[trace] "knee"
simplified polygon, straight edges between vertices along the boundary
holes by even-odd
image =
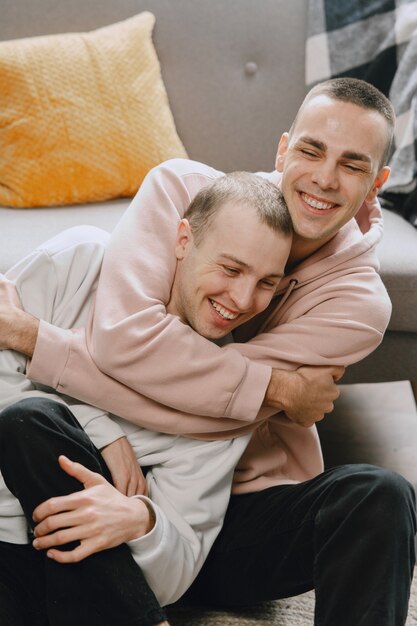
[[[378,508],[375,513],[381,512],[381,516],[385,516],[389,518],[408,517],[414,520],[413,526],[415,531],[416,501],[415,491],[411,483],[401,475],[393,471],[378,467],[373,470],[372,477],[373,481],[371,487],[375,494],[375,503]]]
[[[14,440],[23,438],[27,439],[37,431],[40,427],[44,428],[52,421],[55,423],[67,419],[65,414],[67,411],[66,406],[49,398],[41,397],[32,397],[23,399],[11,405],[0,412],[0,438],[9,444]]]
[[[379,527],[396,527],[407,526],[414,535],[416,531],[416,498],[414,489],[410,482],[396,472],[380,467],[369,465],[355,465],[353,466],[344,466],[345,473],[341,476],[341,499],[345,502],[347,510],[359,509],[362,513],[365,519],[368,514],[372,519],[372,524],[375,530]]]

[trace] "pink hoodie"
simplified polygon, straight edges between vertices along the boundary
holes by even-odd
[[[28,367],[28,377],[150,429],[170,433],[185,434],[203,439],[229,438],[257,428],[249,446],[236,471],[234,491],[239,493],[310,478],[324,469],[316,427],[306,429],[294,424],[282,413],[261,407],[273,368],[294,369],[302,365],[348,365],[363,358],[379,345],[388,322],[391,309],[389,298],[377,273],[378,265],[375,248],[382,234],[382,218],[378,203],[362,206],[356,220],[347,223],[332,240],[296,267],[280,284],[278,293],[266,311],[235,331],[235,343],[220,347],[201,337],[166,310],[175,269],[174,244],[178,223],[196,192],[222,173],[202,164],[187,160],[176,159],[165,163],[151,171],[112,235],[104,261],[95,304],[91,311],[87,329],[62,330],[42,321],[33,358]],[[280,175],[274,172],[265,176],[279,185]]]

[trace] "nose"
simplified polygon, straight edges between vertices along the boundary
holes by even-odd
[[[312,176],[312,181],[316,183],[322,190],[329,189],[336,189],[338,186],[337,169],[335,165],[328,161],[320,163],[314,169]]]
[[[255,286],[251,280],[246,279],[242,279],[234,282],[233,289],[230,293],[231,298],[234,304],[241,314],[242,313],[249,311],[253,306],[255,295]]]

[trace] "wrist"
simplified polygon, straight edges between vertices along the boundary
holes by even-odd
[[[11,327],[10,338],[10,349],[21,353],[29,357],[32,357],[35,349],[39,328],[39,320],[31,315],[17,308]]]
[[[264,405],[275,408],[279,411],[284,411],[287,409],[288,385],[288,378],[291,373],[284,370],[280,370],[273,368],[272,370],[270,382],[267,388],[264,400]]]
[[[130,499],[132,506],[134,518],[135,520],[134,529],[131,536],[129,537],[128,541],[132,541],[150,533],[156,525],[156,514],[152,504],[145,499],[139,496],[132,496]]]

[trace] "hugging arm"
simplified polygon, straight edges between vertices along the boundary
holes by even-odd
[[[247,343],[221,349],[201,337],[165,310],[175,265],[173,248],[177,224],[189,201],[200,187],[219,174],[202,165],[182,160],[167,163],[151,172],[112,237],[99,283],[97,301],[85,329],[63,330],[41,321],[33,358],[28,367],[28,377],[68,394],[137,422],[148,428],[170,432],[207,432],[235,428],[235,420],[249,423],[283,408],[290,417],[308,411],[308,404],[301,404],[309,389],[298,372],[290,380],[288,373],[304,365],[345,366],[364,356],[378,345],[387,321],[386,296],[375,270],[358,268],[360,289],[351,287],[348,272],[333,276],[324,285],[314,286],[314,299],[308,292],[305,304],[301,302],[296,313],[279,327],[272,321],[265,332]],[[196,417],[184,425],[184,414]],[[102,373],[102,369],[111,371],[111,377]],[[226,427],[224,417],[230,418],[230,425]],[[180,364],[174,357],[181,353]],[[158,384],[163,376],[164,385]]]
[[[151,171],[145,179],[137,195],[113,232],[106,252],[94,306],[83,337],[78,330],[61,335],[61,346],[57,348],[58,333],[53,332],[46,324],[41,324],[29,373],[35,380],[43,380],[49,360],[48,355],[53,351],[58,365],[53,373],[67,387],[67,380],[77,375],[71,357],[75,351],[87,351],[100,370],[129,388],[154,401],[177,410],[207,416],[253,420],[262,404],[271,374],[271,369],[259,363],[253,363],[235,351],[223,357],[221,349],[198,335],[176,317],[166,312],[176,265],[174,250],[178,224],[195,193],[203,186],[212,182],[220,173],[205,166],[184,160],[178,160],[166,163]],[[216,380],[217,392],[213,395],[211,385],[200,384],[202,375]],[[68,394],[77,395],[76,390],[68,386]],[[174,357],[181,353],[181,367]],[[89,403],[98,404],[96,398],[90,398]],[[188,392],[195,387],[195,393]]]

